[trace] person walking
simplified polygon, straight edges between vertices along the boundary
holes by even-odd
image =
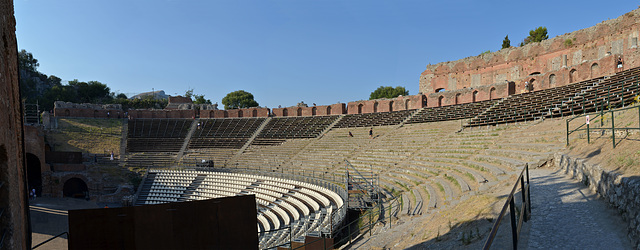
[[[369,131],[370,138],[373,138],[373,132],[371,127]]]

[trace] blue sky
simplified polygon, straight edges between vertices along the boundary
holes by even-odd
[[[55,0],[14,0],[19,48],[33,53],[40,63],[39,71],[48,75],[56,75],[64,80],[99,81],[108,85],[112,91],[129,95],[156,89],[171,95],[182,94],[189,88],[218,104],[227,93],[240,89],[253,93],[260,105],[269,107],[292,106],[300,101],[322,105],[366,99],[379,86],[404,86],[413,94],[418,94],[418,77],[427,65],[474,56],[487,50],[498,51],[506,34],[514,46],[525,38],[530,30],[540,26],[548,27],[550,37],[592,26],[602,21],[615,18],[638,7],[638,3],[630,1],[536,1],[474,1],[344,0],[340,1],[282,0],[231,1],[197,0]]]

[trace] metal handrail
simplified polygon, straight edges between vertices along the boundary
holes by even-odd
[[[619,112],[632,109],[638,109],[638,120],[640,123],[640,105],[636,105],[638,106],[633,106],[605,111],[601,110],[599,114],[596,114],[592,119],[595,121],[599,116],[601,120],[601,127],[593,128],[585,122],[585,123],[572,130],[569,129],[571,121],[572,121],[578,118],[587,116],[588,114],[581,115],[567,119],[566,122],[566,145],[569,146],[569,137],[572,133],[580,131],[587,131],[587,140],[590,144],[590,130],[612,130],[613,149],[616,147],[616,141],[615,130],[640,130],[640,126],[638,127],[615,127],[615,112]],[[604,114],[609,113],[611,114],[611,127],[603,127],[603,124]]]
[[[522,223],[528,221],[531,215],[530,185],[529,176],[529,167],[527,162],[520,174],[502,209],[500,214],[499,214],[483,247],[484,250],[490,249],[494,239],[497,234],[498,229],[503,218],[506,214],[508,208],[509,208],[512,230],[513,249],[517,249],[518,241]],[[520,184],[522,195],[522,205],[520,215],[518,220],[516,223],[516,207],[514,199],[514,194],[518,188],[518,184]],[[538,167],[543,167],[547,163],[546,161]],[[525,180],[525,171],[526,173],[526,183]]]

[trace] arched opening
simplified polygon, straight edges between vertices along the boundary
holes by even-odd
[[[317,111],[317,108],[316,107],[312,107],[312,116],[315,116]]]
[[[376,113],[378,112],[378,102],[375,102],[373,108],[373,112]]]
[[[444,89],[446,88],[439,88],[435,90],[436,93],[441,92],[447,91]]]
[[[65,109],[64,112],[64,116],[69,117],[70,117],[70,110],[69,109]]]
[[[258,113],[257,109],[253,109],[252,112],[252,117],[258,117]]]
[[[97,110],[94,110],[93,114],[94,118],[97,118],[99,115]]]
[[[297,111],[297,116],[302,116],[302,108],[298,108]]]
[[[593,63],[591,66],[590,78],[593,78],[599,76],[600,72],[599,74],[599,65],[597,63]]]
[[[526,90],[529,91],[533,91],[534,89],[534,82],[537,81],[533,78],[531,79],[530,79],[527,86],[526,85]]]
[[[242,110],[238,110],[238,117],[243,117],[243,111]]]
[[[476,89],[474,92],[473,90],[472,98],[472,102],[476,102],[477,100],[477,96],[478,92]]]
[[[538,75],[540,75],[540,72],[532,72],[534,73],[530,73],[529,76]]]
[[[363,104],[358,104],[358,114],[361,114],[362,112]]]
[[[332,106],[328,106],[326,112],[327,115],[331,115],[331,110],[332,112],[331,107]]]
[[[288,116],[288,109],[284,108],[286,109],[283,109],[283,116],[286,116],[284,117]]]
[[[390,102],[389,103],[389,110],[390,112],[393,111],[393,106],[394,102],[392,101]]]
[[[427,99],[427,98],[424,94],[422,97],[422,107],[424,107],[428,106]]]
[[[209,114],[209,118],[214,118],[215,116],[215,112],[214,111],[210,111]]]
[[[225,110],[223,113],[223,117],[226,118],[228,118],[229,114],[228,115],[228,111]]]
[[[75,178],[71,178],[64,183],[63,190],[63,194],[65,197],[80,198],[86,198],[88,195],[88,189],[87,185],[84,181],[79,178],[73,177]]]
[[[576,69],[572,69],[571,71],[570,69],[569,76],[569,83],[572,83],[577,80],[577,71]]]
[[[550,88],[555,87],[556,81],[556,76],[555,74],[551,74],[549,77],[549,86]]]
[[[493,86],[490,90],[489,96],[489,100],[493,100],[495,97],[495,89]]]
[[[410,100],[408,99],[406,100],[405,101],[405,110],[409,110],[410,104]]]
[[[439,96],[438,101],[438,107],[441,107],[443,103],[444,96]]]
[[[39,158],[35,155],[30,153],[26,153],[27,173],[27,178],[29,190],[34,189],[36,190],[36,195],[41,196],[42,189],[41,168],[41,163]]]
[[[460,93],[459,93],[455,95],[455,103],[456,105],[459,104],[459,99],[461,95]]]

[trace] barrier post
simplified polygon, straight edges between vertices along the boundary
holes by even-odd
[[[527,162],[526,166],[526,170],[527,184],[527,201],[528,215],[531,216],[531,205],[530,190],[530,186],[529,171],[529,167]]]
[[[567,118],[566,123],[566,144],[568,147],[569,143],[569,121]]]
[[[522,202],[526,207],[526,192],[525,187],[524,176],[522,176],[520,177],[521,189]],[[527,209],[522,209],[524,210],[522,212],[525,219],[527,216]],[[526,219],[525,220],[526,222]]]
[[[613,148],[617,147],[616,146],[615,139],[615,126],[614,115],[615,117],[614,111],[611,111],[612,129],[612,134],[613,144]]]
[[[516,241],[518,240],[517,237],[518,237],[517,232],[517,227],[516,223],[517,223],[516,219],[515,210],[515,203],[513,197],[512,197],[509,204],[510,209],[510,213],[512,230],[513,245],[513,249],[517,249],[518,242]]]

